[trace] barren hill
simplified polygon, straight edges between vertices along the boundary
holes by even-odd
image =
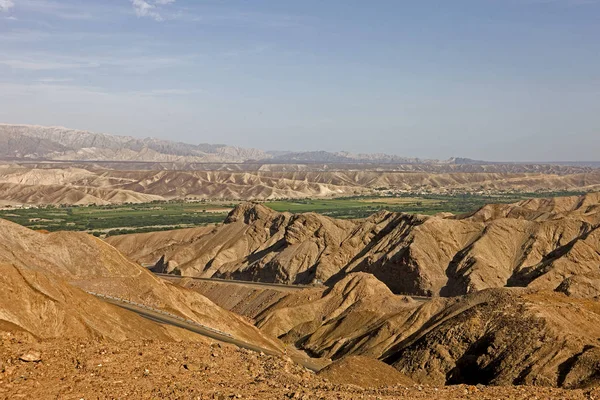
[[[396,293],[453,296],[490,288],[509,286],[523,286],[546,290],[560,290],[584,297],[600,296],[595,280],[599,277],[600,253],[600,194],[593,193],[584,196],[525,201],[510,205],[489,205],[470,215],[457,217],[449,215],[425,216],[380,212],[364,220],[338,220],[312,213],[296,215],[275,212],[261,205],[246,203],[233,210],[221,227],[119,236],[107,240],[135,260],[147,264],[164,260],[168,271],[179,270],[183,275],[205,277],[228,277],[250,280],[305,284],[317,281],[335,281],[352,272],[371,272]]]
[[[495,289],[477,293],[455,301],[419,331],[390,351],[386,361],[392,363],[397,369],[421,382],[438,383],[477,383],[495,385],[524,385],[557,386],[570,388],[598,386],[599,380],[597,369],[600,364],[600,351],[597,340],[600,330],[600,310],[598,302],[594,301],[570,299],[563,295],[543,292],[511,291]]]
[[[187,340],[202,341],[202,337],[177,328],[156,324],[120,308],[101,301],[48,272],[35,268],[5,264],[0,264],[0,283],[2,287],[0,294],[0,331],[17,332],[26,334],[39,339],[64,338],[69,337],[122,340],[127,339]]]
[[[600,189],[600,170],[549,166],[530,172],[513,172],[509,169],[495,167],[488,171],[468,172],[458,170],[426,171],[416,172],[412,171],[362,170],[349,166],[343,170],[314,169],[288,165],[284,169],[270,166],[246,169],[241,163],[232,168],[225,166],[198,165],[196,170],[167,170],[156,164],[157,170],[145,170],[141,165],[138,170],[126,169],[120,170],[108,169],[106,165],[43,164],[0,165],[0,200],[22,204],[99,204],[131,202],[136,203],[157,200],[187,199],[232,200],[259,200],[289,198],[318,198],[340,196],[371,195],[386,193],[424,192],[429,193],[480,193],[550,191],[588,191]]]
[[[561,265],[543,267],[541,285],[531,284],[529,288],[477,289],[476,293],[450,298],[416,299],[392,293],[387,284],[369,273],[338,270],[329,288],[315,288],[283,294],[264,293],[246,297],[242,287],[233,302],[227,289],[215,290],[212,284],[192,285],[190,279],[182,279],[181,286],[161,280],[123,256],[113,247],[89,235],[63,232],[42,234],[0,219],[0,266],[4,291],[0,295],[0,330],[46,338],[58,337],[128,339],[137,334],[155,339],[133,359],[138,360],[149,350],[156,356],[137,372],[141,376],[160,375],[147,366],[174,371],[174,366],[184,373],[209,371],[195,376],[203,382],[217,382],[211,375],[219,362],[246,362],[252,376],[268,379],[274,371],[285,370],[288,385],[300,382],[314,394],[321,386],[310,386],[315,379],[324,384],[320,377],[310,377],[281,359],[270,367],[249,356],[218,347],[193,350],[198,358],[189,358],[189,351],[162,362],[158,360],[173,339],[187,338],[185,333],[140,319],[95,299],[79,288],[126,298],[175,313],[227,332],[246,341],[274,349],[282,349],[279,340],[302,348],[313,355],[332,358],[337,361],[321,375],[345,384],[344,378],[358,373],[357,383],[365,387],[418,383],[437,385],[451,384],[534,385],[583,389],[598,386],[600,309],[596,300],[574,298],[542,288],[553,276],[567,277],[573,266],[564,260]],[[211,260],[221,253],[224,261],[235,251],[253,244],[252,237],[277,244],[274,257],[287,251],[286,260],[302,260],[309,256],[299,252],[321,247],[320,253],[336,261],[344,242],[364,232],[365,221],[338,221],[313,214],[297,216],[277,213],[258,205],[246,204],[232,211],[223,227],[189,231],[175,239],[196,241],[186,248],[216,249]],[[548,235],[554,229],[543,224],[569,221],[579,227],[579,236],[567,244],[568,249],[544,258],[560,260],[570,254],[579,262],[586,248],[598,245],[591,239],[597,223],[597,194],[561,200],[524,201],[510,206],[489,206],[467,217],[412,217],[403,222],[403,231],[380,229],[358,254],[374,254],[377,240],[389,235],[399,242],[389,247],[397,250],[413,231],[431,221],[438,223],[472,224],[484,230],[498,221],[517,221],[527,224],[542,224],[536,228]],[[394,387],[376,393],[357,388],[350,393],[401,396]],[[257,264],[271,252],[254,246],[252,261]],[[54,360],[47,373],[52,376],[65,363]],[[220,306],[237,310],[255,322],[256,326]],[[374,359],[382,360],[400,371],[394,374]],[[207,368],[193,364],[203,359],[211,350]],[[110,364],[113,371],[125,371],[129,367]],[[550,237],[566,236],[570,230],[564,229]],[[64,349],[52,348],[52,354],[67,354]],[[146,243],[150,247],[161,242],[156,238]],[[499,244],[496,253],[511,247]],[[287,271],[302,277],[301,269]],[[404,220],[407,216],[400,214],[389,217]],[[175,241],[165,244],[174,248],[181,244]],[[443,247],[442,237],[436,238],[438,247]],[[144,241],[133,234],[128,240]],[[27,374],[38,375],[18,364]],[[246,368],[230,381],[245,375]],[[370,357],[363,362],[353,356]],[[340,372],[343,368],[351,369],[347,375]],[[122,352],[133,344],[122,344]],[[87,362],[84,368],[100,365]],[[83,357],[84,350],[79,350],[76,357]],[[247,391],[248,382],[238,388]]]
[[[200,294],[175,286],[156,277],[143,268],[129,261],[113,247],[94,237],[86,234],[66,232],[46,234],[33,231],[7,221],[0,220],[0,263],[13,266],[14,271],[35,271],[35,279],[40,281],[47,280],[49,285],[63,284],[52,282],[58,280],[83,289],[132,301],[176,314],[199,323],[230,334],[249,343],[255,343],[267,348],[278,348],[278,344],[260,334],[258,330],[235,315],[220,308]],[[81,300],[90,305],[89,313],[96,302],[84,299],[90,296],[80,291],[72,291],[67,297],[76,301]],[[6,303],[0,303],[0,309],[11,309],[16,306],[8,298]],[[28,329],[32,334],[42,336],[39,332]],[[23,309],[22,314],[27,315],[29,309]],[[61,318],[54,323],[61,324]],[[63,307],[69,306],[65,300]],[[41,288],[42,293],[48,290]]]

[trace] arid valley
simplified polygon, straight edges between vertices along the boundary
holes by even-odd
[[[492,163],[462,159],[441,161],[344,154],[271,154],[259,150],[143,140],[57,128],[0,124],[1,163],[0,172],[0,398],[44,398],[345,399],[600,399],[600,169],[592,163]]]
[[[298,0],[0,0],[0,400],[287,400],[600,400],[600,0]]]

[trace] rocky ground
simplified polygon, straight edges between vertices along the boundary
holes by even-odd
[[[600,399],[600,389],[570,391],[548,388],[463,386],[439,387],[400,384],[383,388],[367,388],[330,381],[284,359],[258,354],[227,345],[180,342],[140,341],[113,342],[109,341],[65,340],[39,342],[14,334],[3,334],[0,349],[0,399],[121,399],[125,398],[142,399],[289,399],[560,399]],[[362,386],[370,386],[363,379]]]

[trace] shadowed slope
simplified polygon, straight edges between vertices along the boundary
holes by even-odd
[[[263,311],[257,311],[257,303],[248,295],[248,308],[242,306],[243,301],[230,304],[224,295],[211,297],[225,306],[229,305],[256,317],[257,326],[266,332],[303,349],[313,355],[342,361],[349,356],[363,356],[377,358],[391,364],[404,375],[421,383],[439,385],[454,384],[533,385],[576,388],[596,386],[600,383],[597,371],[600,364],[600,304],[596,301],[570,298],[562,294],[519,288],[489,289],[465,296],[418,301],[395,295],[373,276],[361,272],[347,276],[328,290],[310,289],[281,296],[274,302],[264,302]],[[200,292],[211,291],[210,286],[196,287]]]

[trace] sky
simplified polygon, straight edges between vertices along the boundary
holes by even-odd
[[[425,158],[465,157],[495,161],[600,161],[600,0],[127,0],[0,0],[0,122],[58,126],[139,137],[155,137],[192,143],[218,143],[269,150],[315,150],[384,153]]]

